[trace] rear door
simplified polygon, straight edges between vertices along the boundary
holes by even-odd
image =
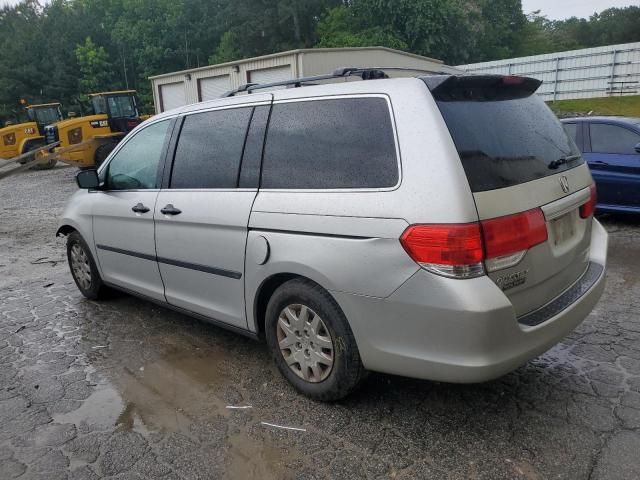
[[[640,153],[636,152],[635,148],[640,142],[640,133],[622,126],[604,123],[588,123],[587,127],[589,132],[590,146],[585,156],[598,187],[598,202],[604,208],[640,208]]]
[[[155,212],[157,257],[167,300],[172,305],[245,329],[247,325],[244,304],[244,259],[249,215],[257,192],[261,153],[271,99],[271,95],[250,95],[251,103],[237,104],[239,99],[233,99],[236,105],[188,114],[184,118],[176,144],[172,168],[157,199]]]
[[[457,149],[474,197],[484,236],[488,257],[494,257],[484,262],[488,274],[511,300],[518,316],[537,309],[559,295],[587,270],[592,218],[581,218],[580,207],[590,199],[591,176],[573,139],[568,136],[556,117],[535,93],[539,84],[538,80],[515,77],[479,76],[475,77],[454,77],[431,89]],[[513,245],[500,243],[506,229],[511,229],[509,240]],[[511,252],[502,256],[501,251]]]

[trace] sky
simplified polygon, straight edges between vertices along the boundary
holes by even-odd
[[[531,11],[540,10],[542,14],[553,20],[558,20],[568,18],[573,16],[587,18],[594,13],[613,7],[622,7],[640,4],[639,0],[522,0],[524,12],[529,14]],[[0,6],[17,4],[21,0],[0,0]]]
[[[524,13],[529,13],[536,10],[541,10],[541,14],[546,15],[549,19],[556,20],[560,20],[574,16],[582,18],[587,18],[594,13],[598,13],[608,8],[619,7],[636,6],[640,4],[639,0],[632,1],[628,0],[522,0]]]

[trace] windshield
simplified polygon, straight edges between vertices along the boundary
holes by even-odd
[[[59,106],[52,106],[50,107],[45,107],[33,108],[29,109],[29,115],[32,120],[41,125],[47,125],[55,123],[61,120],[62,118],[61,112]]]
[[[108,106],[110,117],[115,118],[121,118],[125,117],[128,118],[137,117],[136,105],[133,96],[129,95],[123,95],[121,96],[111,96],[107,97]]]
[[[106,114],[107,112],[107,108],[106,101],[105,97],[101,96],[92,96],[91,99],[94,112],[95,115],[102,114]]]
[[[503,188],[545,177],[574,167],[584,162],[574,141],[566,133],[553,113],[535,93],[522,98],[495,100],[450,100],[438,99],[437,103],[448,127],[459,154],[472,190],[477,192]]]

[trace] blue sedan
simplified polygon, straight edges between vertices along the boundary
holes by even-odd
[[[603,212],[640,213],[640,118],[606,117],[580,117],[561,120],[566,132],[575,140],[590,168],[598,189],[598,210]]]

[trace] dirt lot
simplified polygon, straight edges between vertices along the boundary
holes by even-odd
[[[58,168],[53,171],[27,172],[0,182],[0,479],[218,479],[344,478],[623,479],[640,479],[640,218],[602,218],[610,234],[610,263],[606,293],[595,311],[569,339],[546,354],[496,382],[469,386],[451,385],[373,374],[357,394],[338,404],[317,404],[296,394],[274,370],[264,345],[125,295],[101,304],[85,300],[76,289],[65,264],[64,241],[53,238],[58,216],[75,187],[72,168]],[[301,429],[287,431],[261,422]]]

